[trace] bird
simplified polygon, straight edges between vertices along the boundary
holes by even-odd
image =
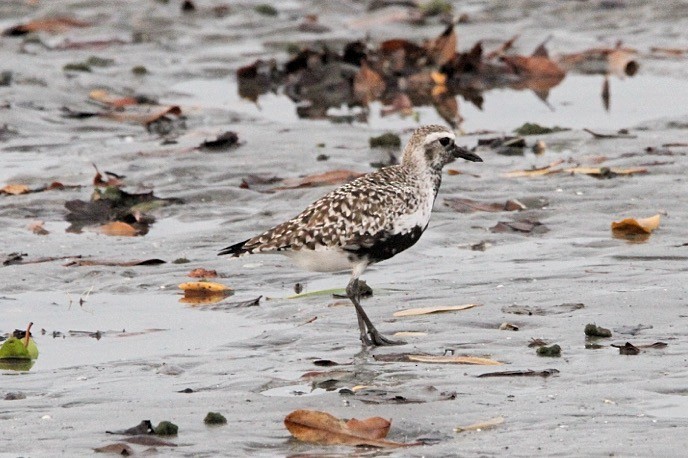
[[[359,278],[368,266],[384,261],[413,246],[419,239],[428,226],[432,209],[440,187],[443,167],[458,158],[474,162],[484,162],[478,155],[456,144],[456,137],[453,131],[441,125],[425,125],[415,129],[404,149],[400,163],[379,169],[342,185],[309,205],[298,215],[255,236],[220,250],[218,254],[236,257],[252,254],[280,253],[287,256],[298,266],[306,270],[322,272],[352,271],[346,289],[347,297],[355,307],[362,344],[366,347],[404,344],[381,335],[360,304]]]

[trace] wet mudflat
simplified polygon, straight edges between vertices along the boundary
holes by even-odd
[[[194,12],[182,13],[179,2],[120,5],[68,2],[5,2],[0,8],[2,30],[36,19],[70,16],[89,25],[68,24],[22,36],[0,38],[3,71],[12,75],[0,94],[0,186],[15,184],[34,190],[59,182],[52,190],[0,195],[2,275],[0,332],[9,333],[31,322],[40,354],[29,372],[0,371],[0,440],[9,455],[83,454],[125,438],[104,433],[134,426],[142,420],[171,421],[180,426],[175,447],[155,446],[166,455],[226,455],[281,456],[325,453],[396,456],[572,455],[672,456],[687,446],[688,410],[686,356],[688,234],[686,230],[687,114],[686,20],[677,1],[650,8],[643,2],[475,2],[453,10],[468,16],[456,29],[461,52],[482,40],[489,50],[519,33],[514,52],[527,56],[549,36],[549,54],[557,55],[617,44],[637,50],[638,73],[630,77],[608,76],[609,108],[602,99],[604,75],[571,73],[543,95],[505,87],[484,92],[482,110],[458,94],[459,143],[477,149],[485,162],[449,165],[429,229],[413,249],[369,270],[364,277],[375,293],[362,303],[383,333],[404,333],[405,346],[361,351],[353,308],[346,301],[318,291],[345,287],[349,276],[299,272],[282,257],[217,258],[216,251],[288,218],[335,185],[298,187],[301,178],[338,170],[369,172],[390,153],[369,147],[369,138],[390,131],[407,140],[409,129],[424,123],[447,123],[447,113],[430,104],[412,107],[413,115],[380,115],[388,103],[372,99],[364,117],[360,107],[334,106],[317,119],[306,118],[280,86],[249,100],[240,96],[235,71],[260,59],[286,63],[290,44],[337,47],[370,34],[372,44],[399,37],[417,42],[438,36],[446,26],[433,16],[422,26],[403,20],[404,6],[369,11],[359,2],[339,2],[326,8],[305,1],[279,5],[276,17],[257,13],[256,3],[230,4],[228,11],[199,1]],[[321,410],[342,418],[381,416],[393,420],[388,439],[399,442],[425,441],[426,445],[388,450],[305,444],[291,439],[282,420],[296,409]],[[94,163],[105,181],[123,174],[121,190],[175,200],[140,210],[155,219],[131,223],[143,236],[104,235],[101,223],[74,231],[65,202],[92,200]],[[233,287],[234,294],[214,304],[194,305],[184,302],[177,286],[197,267],[217,271],[215,281]],[[76,117],[68,114],[102,111],[104,96],[92,97],[94,89],[114,98],[143,94],[159,102],[141,115]],[[524,136],[525,148],[508,149],[483,140],[510,135],[527,121],[571,130]],[[614,237],[611,222],[658,215],[662,222],[648,237]],[[409,360],[408,355],[481,357],[502,362],[501,366],[465,365]],[[403,309],[471,304],[480,306],[440,314],[393,316]],[[198,148],[228,130],[238,133],[238,147]],[[538,357],[532,339],[561,346],[560,357]],[[105,66],[91,65],[90,72],[65,70],[65,65],[86,62],[92,56],[113,61]],[[611,330],[612,338],[586,339],[584,329],[590,322]],[[454,432],[457,428],[500,417],[505,421],[482,431]],[[329,31],[315,35],[299,25],[313,13]],[[202,421],[210,410],[227,416],[228,426],[207,427]],[[533,370],[536,376],[479,376],[488,373]],[[498,211],[510,199],[524,204],[520,211]],[[166,261],[151,265],[107,265],[151,259]],[[637,355],[619,354],[626,341],[639,348]],[[316,366],[316,360],[332,360],[337,366]],[[306,294],[293,298],[296,282]],[[150,445],[130,445],[139,454]]]

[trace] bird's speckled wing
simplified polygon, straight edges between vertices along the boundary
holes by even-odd
[[[290,250],[315,249],[319,246],[324,247],[338,247],[354,253],[370,248],[392,236],[395,223],[401,216],[412,214],[418,210],[421,198],[417,194],[418,188],[410,186],[403,170],[397,166],[391,166],[369,174],[343,185],[310,205],[296,217],[270,229],[259,235],[239,244],[227,248],[221,253],[239,256],[243,254]],[[381,257],[385,259],[413,244],[425,228],[426,222],[420,230],[410,227],[407,232],[414,232],[413,240],[408,246],[401,248],[389,256]]]

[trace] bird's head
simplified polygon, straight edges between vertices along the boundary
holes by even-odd
[[[418,165],[437,170],[441,170],[443,166],[459,158],[474,162],[483,162],[480,157],[455,143],[455,134],[449,129],[443,126],[437,125],[426,125],[415,130],[410,139],[404,151],[401,164]]]

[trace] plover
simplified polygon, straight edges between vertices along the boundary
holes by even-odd
[[[311,204],[297,216],[254,237],[222,249],[218,254],[236,257],[257,253],[280,253],[288,256],[299,266],[307,270],[325,272],[352,270],[352,276],[346,288],[347,295],[355,307],[362,344],[370,346],[402,344],[380,334],[360,304],[359,278],[368,266],[390,258],[414,245],[428,226],[432,208],[440,186],[443,166],[459,158],[482,163],[479,156],[455,144],[455,134],[450,130],[440,125],[426,125],[415,130],[404,150],[400,164],[386,167],[345,184]]]

